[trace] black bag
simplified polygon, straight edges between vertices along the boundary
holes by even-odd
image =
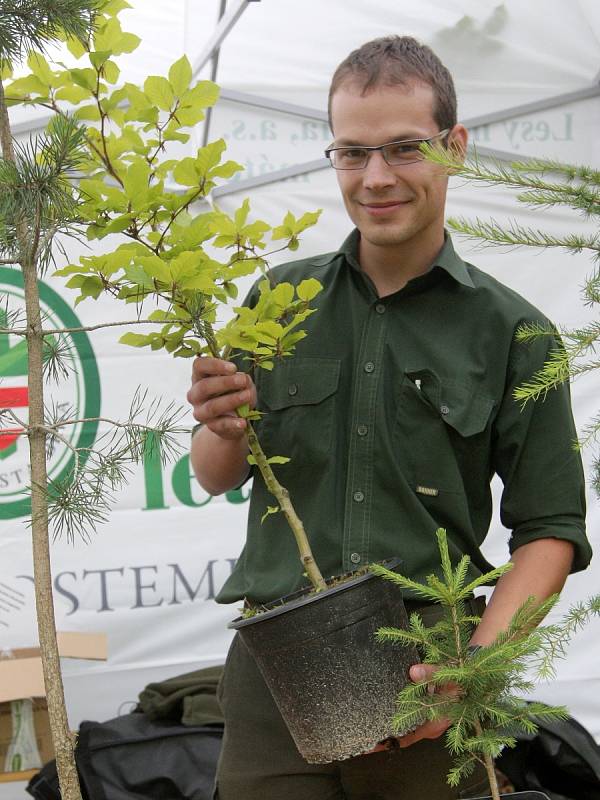
[[[223,725],[186,726],[174,721],[151,721],[142,713],[131,713],[103,723],[83,722],[80,727],[76,751],[76,760],[84,800],[212,800],[217,761],[220,753]],[[32,778],[25,790],[37,800],[60,800],[55,762],[51,762]]]
[[[586,729],[573,718],[562,721],[548,721],[536,720],[539,731],[535,734],[518,733],[518,742],[515,748],[505,748],[496,761],[498,769],[507,776],[517,791],[529,789],[545,792],[551,800],[600,800],[600,747]]]

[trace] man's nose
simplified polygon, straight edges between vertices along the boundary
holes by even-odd
[[[381,189],[392,185],[397,182],[397,177],[392,167],[389,166],[385,160],[381,151],[372,151],[363,172],[363,184],[365,188],[374,189]]]

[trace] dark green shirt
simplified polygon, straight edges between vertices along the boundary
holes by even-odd
[[[309,535],[315,558],[326,578],[393,555],[403,558],[402,572],[419,580],[439,569],[435,529],[446,528],[452,556],[470,555],[472,577],[492,568],[480,551],[493,514],[490,480],[496,472],[502,480],[501,521],[510,532],[510,551],[539,538],[556,537],[575,544],[574,572],[586,568],[592,553],[585,535],[584,479],[580,456],[572,447],[576,436],[571,410],[568,383],[548,393],[544,401],[530,402],[523,409],[513,398],[513,390],[528,380],[560,344],[552,337],[539,337],[531,344],[516,343],[515,331],[523,322],[547,322],[544,316],[519,295],[456,255],[449,236],[430,271],[383,299],[357,261],[358,232],[354,230],[338,252],[282,265],[273,270],[275,280],[296,283],[315,276],[325,287],[315,300],[318,310],[303,324],[309,335],[297,345],[296,355],[277,364],[272,372],[259,369],[256,378],[262,420],[255,426],[266,454],[291,456],[290,463],[276,468],[279,480],[286,486]],[[217,600],[226,604],[245,597],[262,603],[286,594],[306,584],[293,537],[281,512],[260,521],[268,505],[275,505],[259,474],[254,470],[246,546]]]

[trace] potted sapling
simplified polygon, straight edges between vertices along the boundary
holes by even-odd
[[[56,271],[77,294],[75,303],[108,295],[137,310],[128,326],[147,323],[143,334],[129,330],[121,339],[126,345],[160,350],[188,359],[204,354],[235,359],[248,371],[272,370],[293,357],[296,344],[307,334],[302,325],[312,312],[322,286],[311,277],[295,285],[273,281],[266,263],[273,251],[297,248],[300,234],[317,221],[320,212],[306,213],[298,219],[288,212],[281,225],[273,227],[259,220],[250,221],[248,200],[231,216],[210,202],[210,193],[219,181],[230,179],[242,167],[231,160],[224,161],[225,142],[221,139],[198,149],[194,154],[177,157],[177,148],[189,140],[190,130],[217,100],[219,90],[211,81],[194,81],[188,58],[179,58],[164,76],[148,76],[142,87],[119,82],[120,70],[113,57],[134,51],[140,40],[120,27],[119,12],[129,4],[121,0],[106,2],[90,40],[65,35],[67,48],[80,63],[72,68],[49,62],[41,52],[29,56],[30,73],[7,84],[7,104],[40,104],[54,112],[55,124],[76,124],[79,138],[77,223],[84,228],[88,241],[101,242],[103,247]],[[275,504],[264,510],[268,517],[279,511],[284,535],[294,534],[307,589],[249,618],[243,617],[235,623],[257,660],[303,756],[309,761],[326,762],[364,753],[389,734],[396,687],[407,680],[407,668],[417,658],[411,646],[400,660],[396,650],[373,647],[374,630],[403,618],[402,598],[386,582],[375,580],[371,573],[325,581],[314,558],[300,515],[275,471],[288,460],[284,454],[264,452],[252,424],[262,413],[242,406],[237,413],[248,420],[247,436],[251,462],[273,496]],[[237,282],[255,273],[260,273],[255,306],[235,308],[237,316],[222,328],[216,324],[218,308],[237,296]],[[347,692],[349,681],[358,688],[361,704]],[[265,239],[269,233],[274,248],[268,253]],[[276,675],[268,674],[269,664],[276,664]],[[152,303],[153,310],[145,317],[143,312]]]

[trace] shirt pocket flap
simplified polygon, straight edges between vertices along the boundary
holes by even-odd
[[[293,406],[318,404],[336,392],[339,383],[340,363],[338,359],[315,357],[295,357],[281,364],[276,364],[272,372],[261,371],[258,390],[261,403],[269,409],[275,411]]]
[[[441,418],[448,425],[454,429],[463,437],[467,437],[480,433],[486,428],[494,403],[494,399],[483,393],[474,391],[472,386],[439,377],[432,371],[426,370],[407,370],[405,374],[409,381],[416,386],[423,401],[427,403]]]
[[[494,403],[492,398],[484,394],[474,392],[472,388],[465,385],[442,382],[441,393],[440,412],[443,420],[465,438],[483,432],[487,426]]]

